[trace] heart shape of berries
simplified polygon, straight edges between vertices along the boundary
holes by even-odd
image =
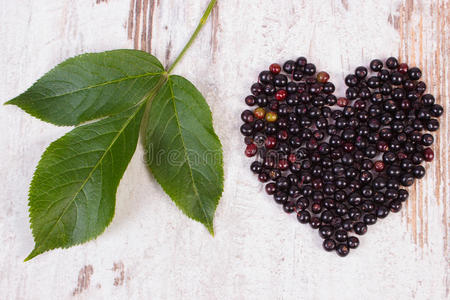
[[[242,111],[241,118],[244,122],[240,129],[245,138],[245,156],[258,158],[251,165],[251,169],[265,185],[265,190],[288,213],[296,212],[298,221],[318,230],[323,240],[323,248],[327,251],[336,250],[338,255],[345,256],[360,244],[356,235],[365,235],[369,226],[386,217],[391,212],[398,212],[409,195],[406,188],[425,176],[425,168],[420,164],[434,160],[434,153],[430,147],[434,140],[432,135],[423,131],[436,131],[439,127],[438,117],[443,114],[443,109],[431,94],[425,94],[426,84],[421,80],[421,70],[416,67],[410,68],[393,57],[388,58],[384,63],[377,59],[370,61],[370,68],[361,66],[345,77],[346,96],[338,98],[333,94],[335,90],[334,84],[328,81],[330,76],[325,72],[316,73],[316,66],[302,56],[296,60],[287,60],[282,67],[275,63],[259,74],[258,81],[251,86],[251,94],[245,98],[246,105],[256,109]]]

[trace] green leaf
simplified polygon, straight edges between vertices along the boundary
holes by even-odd
[[[135,106],[121,113],[93,123],[77,127],[50,145],[44,153],[36,169],[31,185],[29,195],[29,207],[32,231],[35,242],[35,248],[26,259],[26,261],[48,250],[60,247],[64,248],[85,242],[101,234],[111,221],[114,215],[116,191],[120,180],[135,150],[139,134],[139,130],[147,97]]]
[[[84,122],[124,111],[138,103],[148,92],[156,86],[160,79],[164,69],[160,62],[153,56],[143,51],[131,50],[115,50],[106,52],[85,54],[68,59],[54,68],[37,81],[32,87],[22,94],[6,103],[17,105],[28,113],[44,121],[59,125],[77,125]]]
[[[213,129],[210,109],[200,92],[186,78],[171,75],[151,103],[146,131],[145,145],[147,153],[147,162],[153,174],[165,191],[186,215],[204,224],[213,235],[213,220],[216,207],[223,190],[223,165],[222,148],[219,140]]]

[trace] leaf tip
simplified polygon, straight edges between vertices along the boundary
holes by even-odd
[[[24,259],[24,262],[28,262],[29,261],[35,257],[40,254],[40,253],[36,251],[36,248],[34,248],[30,254]]]
[[[209,223],[205,224],[205,226],[208,230],[212,237],[214,237],[214,231],[213,224],[208,222]]]
[[[13,99],[8,101],[4,103],[2,104],[4,105],[12,105],[16,103],[12,102],[15,100]]]

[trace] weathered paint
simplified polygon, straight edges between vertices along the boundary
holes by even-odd
[[[331,299],[335,298],[394,299],[446,299],[449,295],[448,207],[449,203],[449,87],[448,80],[449,32],[449,2],[441,0],[373,1],[332,0],[326,1],[261,1],[219,0],[197,41],[174,72],[187,77],[202,91],[211,107],[215,127],[224,147],[225,163],[225,190],[215,219],[216,235],[213,239],[203,227],[182,215],[149,174],[143,163],[143,151],[138,149],[119,187],[115,219],[103,235],[94,241],[74,248],[49,252],[27,263],[21,262],[33,245],[27,217],[27,190],[34,168],[47,144],[69,130],[40,122],[14,107],[0,106],[0,124],[4,130],[0,136],[1,167],[0,172],[0,243],[3,249],[0,253],[0,294],[2,299],[102,299],[195,299]],[[261,69],[273,63],[304,54],[321,69],[328,70],[341,94],[343,75],[375,57],[384,58],[397,54],[410,65],[420,66],[429,90],[446,109],[435,143],[436,160],[426,166],[427,176],[410,189],[411,197],[402,212],[378,223],[362,238],[360,248],[344,259],[322,251],[318,234],[281,211],[263,191],[262,187],[248,169],[250,162],[242,156],[243,146],[239,132],[239,116],[249,86]],[[194,29],[207,2],[195,0],[162,1],[152,0],[58,0],[60,1],[3,1],[0,5],[1,67],[0,99],[8,99],[23,91],[50,68],[67,57],[87,51],[100,51],[116,48],[136,48],[154,53],[167,66],[173,61]]]

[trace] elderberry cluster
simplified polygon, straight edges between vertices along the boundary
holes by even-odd
[[[351,233],[362,235],[367,232],[368,225],[372,225],[392,212],[398,212],[409,195],[406,188],[425,175],[425,169],[421,164],[434,158],[433,150],[429,148],[434,142],[433,136],[422,131],[436,131],[439,127],[438,117],[443,114],[443,109],[431,94],[425,94],[426,84],[421,80],[421,70],[415,67],[411,68],[392,57],[383,62],[377,59],[371,61],[369,69],[361,66],[345,77],[346,97],[336,98],[333,94],[336,88],[325,71],[316,74],[316,66],[302,56],[296,60],[287,60],[282,67],[275,63],[259,74],[258,81],[251,86],[251,94],[244,99],[248,106],[257,108],[244,110],[240,116],[244,123],[239,130],[245,137],[245,155],[257,158],[251,165],[251,169],[265,185],[266,192],[289,213],[296,212],[298,221],[318,230],[325,250],[337,252],[340,256],[346,256],[351,249],[359,247],[359,239]]]

